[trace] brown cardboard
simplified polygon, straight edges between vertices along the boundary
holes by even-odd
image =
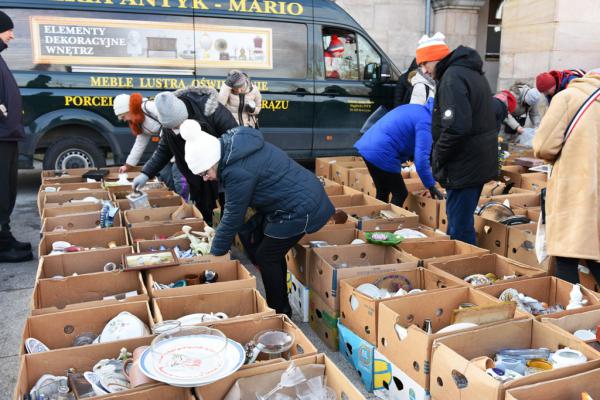
[[[148,199],[149,203],[152,208],[166,207],[173,206],[177,206],[185,204],[183,198],[178,195],[169,195],[171,196],[159,197],[155,197],[149,196]],[[122,199],[115,202],[121,211],[129,210],[131,209],[129,200],[125,199]]]
[[[52,250],[52,244],[56,241],[65,241],[73,245],[91,249],[96,248],[100,249],[109,247],[109,242],[115,242],[116,246],[129,246],[126,227],[114,227],[112,228],[95,229],[65,232],[55,232],[45,233],[39,244],[39,256],[48,256]]]
[[[41,257],[36,278],[36,280],[51,278],[57,276],[70,276],[74,274],[80,275],[99,272],[103,272],[105,264],[112,262],[119,266],[121,265],[123,255],[133,254],[133,248],[130,246],[122,246],[117,248],[96,250],[92,252],[86,252],[68,253],[57,255]]]
[[[33,292],[31,310],[32,315],[39,315],[58,312],[62,310],[74,310],[113,304],[140,301],[146,301],[150,298],[143,282],[141,273],[136,271],[124,271],[122,272],[105,272],[74,276],[69,276],[62,279],[44,279],[37,282]],[[116,300],[117,299],[103,300],[103,297],[125,293],[131,291],[137,291],[137,295]]]
[[[334,185],[328,185],[324,188],[326,193],[329,197],[333,196],[348,195],[360,195],[363,193],[355,189],[335,183]]]
[[[423,225],[419,225],[418,227],[414,227],[409,229],[415,230],[422,233],[428,237],[424,238],[404,238],[401,243],[405,243],[418,241],[439,240],[448,240],[451,238],[442,232]],[[366,232],[364,231],[357,231],[357,238],[363,240],[367,243]],[[394,231],[380,231],[383,232],[396,232]]]
[[[175,222],[198,222],[203,220],[203,217],[200,211],[192,204],[183,204],[179,206],[176,206],[129,210],[124,211],[125,222],[128,227],[139,226],[162,225],[160,224]]]
[[[319,364],[325,366],[325,374],[327,385],[335,391],[337,399],[352,400],[365,400],[365,398],[329,358],[323,354],[308,356],[294,360],[294,364],[299,367],[312,364]],[[235,373],[212,384],[195,388],[195,392],[201,396],[200,398],[213,400],[222,399],[226,396],[230,389],[239,378],[256,376],[273,372],[278,371],[282,372],[289,367],[290,362],[280,362],[282,363],[271,364],[260,366],[254,368],[240,369]]]
[[[67,370],[71,368],[81,372],[86,371],[91,371],[94,365],[103,359],[118,357],[121,348],[125,347],[128,351],[132,351],[136,348],[142,346],[149,345],[154,337],[146,336],[146,337],[81,347],[66,348],[53,351],[33,354],[27,354],[21,357],[19,371],[15,388],[15,400],[21,400],[24,394],[28,393],[42,375],[49,374],[61,376],[65,376]],[[133,393],[141,388],[128,391],[129,393]],[[144,390],[151,386],[143,386]],[[153,384],[155,388],[158,384]],[[111,396],[113,399],[117,396]]]
[[[521,174],[527,173],[528,169],[524,167],[516,165],[506,165],[508,166],[503,166],[500,173],[500,177],[503,182],[507,184],[512,183],[517,187],[521,187]]]
[[[132,188],[130,184],[126,186],[113,186],[108,188],[111,200],[116,201],[126,199],[128,195],[132,194]],[[154,189],[143,189],[143,192],[147,194],[149,198],[150,197],[155,198],[160,198],[169,197],[178,194],[172,191],[170,191],[165,185],[165,187]]]
[[[533,222],[538,222],[540,218],[541,212],[541,207],[529,207],[531,208],[527,208],[527,214],[526,216]]]
[[[370,275],[380,272],[386,272],[410,269],[416,267],[417,263],[410,259],[403,253],[392,247],[383,247],[371,244],[361,245],[342,245],[333,247],[316,248],[312,250],[316,256],[309,273],[309,287],[316,293],[333,309],[338,311],[340,302],[338,293],[340,280],[360,276]],[[340,267],[344,264],[348,265],[344,267]]]
[[[227,338],[242,344],[252,341],[257,334],[269,330],[276,330],[290,333],[294,338],[294,342],[286,358],[292,360],[319,353],[317,349],[304,334],[301,329],[297,326],[284,314],[258,317],[251,320],[226,320],[207,324],[209,326],[219,330],[224,333]],[[255,363],[241,368],[253,368],[264,364],[273,362],[265,354],[261,354]],[[283,357],[278,359],[278,361],[284,361]]]
[[[376,197],[377,193],[376,187],[373,180],[371,176],[368,172],[362,173],[356,173],[357,178],[359,182],[355,184],[355,189],[356,189],[372,197]],[[387,200],[388,203],[390,200],[391,196]]]
[[[438,230],[445,233],[448,232],[448,219],[446,207],[446,201],[444,201],[440,203],[439,215],[438,220]]]
[[[582,391],[586,391],[592,398],[600,398],[600,370],[596,369],[568,376],[561,378],[508,390],[506,392],[505,400],[555,400],[572,399],[577,400],[582,398],[581,395]]]
[[[515,289],[521,293],[534,298],[549,305],[561,304],[565,309],[569,302],[571,289],[573,285],[565,281],[552,276],[549,276],[495,284],[491,286],[477,288],[478,290],[494,297],[498,298],[503,291],[509,288]],[[588,304],[581,308],[572,310],[567,310],[560,312],[546,315],[543,317],[556,317],[578,313],[591,309],[600,308],[600,303],[596,293],[582,287],[581,289],[584,299],[588,300]],[[541,315],[536,318],[540,319]]]
[[[101,182],[92,182],[88,183],[81,182],[79,183],[64,183],[44,184],[40,185],[37,197],[38,210],[41,214],[42,205],[45,199],[46,193],[54,193],[62,191],[87,190],[103,190]],[[56,191],[52,192],[46,192],[45,189],[47,188],[52,188]]]
[[[99,203],[97,204],[89,203],[84,204],[69,205],[53,208],[45,208],[41,214],[41,220],[43,221],[45,218],[84,213],[98,211],[102,209],[103,205]]]
[[[392,275],[389,273],[381,273],[372,275],[354,278],[340,280],[340,320],[343,325],[347,327],[360,337],[377,347],[377,324],[380,306],[390,299],[384,299],[376,300],[356,290],[359,285],[366,283],[375,283],[377,279]],[[419,267],[399,273],[408,279],[411,284],[412,289],[420,289],[428,291],[443,289],[450,287],[465,286],[465,283],[450,278]]]
[[[548,324],[561,331],[572,334],[578,330],[590,330],[595,331],[596,327],[600,325],[600,309],[596,309],[594,310],[585,311],[575,314],[573,314],[560,317],[543,317],[539,320],[544,324]]]
[[[72,191],[62,191],[54,193],[47,193],[41,207],[42,212],[47,207],[59,207],[65,205],[83,204],[81,203],[69,203],[73,200],[81,200],[87,197],[94,197],[100,200],[110,200],[108,192],[104,190],[89,190],[81,191],[76,190]]]
[[[528,278],[545,276],[546,272],[538,268],[526,265],[495,254],[486,254],[457,260],[443,261],[438,261],[429,264],[428,268],[432,271],[448,277],[458,282],[465,283],[464,278],[474,274],[485,274],[492,273],[500,279],[506,276],[516,275],[516,278],[512,278],[511,281],[526,279]],[[501,283],[505,282],[503,279],[496,282]]]
[[[197,294],[185,296],[169,297],[161,297],[152,299],[152,310],[156,323],[168,320],[174,320],[189,314],[198,313],[212,313],[223,312],[229,316],[229,320],[250,319],[274,314],[274,310],[268,307],[266,301],[256,289],[240,289],[231,291],[213,293]]]
[[[78,214],[74,214],[55,217],[48,217],[43,219],[41,232],[60,232],[64,230],[68,231],[85,230],[100,228],[100,211],[94,211]],[[121,227],[122,225],[120,212],[118,212],[114,215],[113,226],[116,227]]]
[[[138,389],[117,393],[113,395],[107,395],[102,397],[103,400],[155,400],[159,399],[178,400],[196,400],[190,388],[183,388],[166,385],[153,385],[150,387],[142,386]]]
[[[535,249],[537,229],[537,223],[532,222],[532,223],[509,227],[508,232],[508,243],[507,256],[511,259],[542,269],[550,274],[554,273],[552,270],[553,264],[549,258],[543,264],[539,264],[536,254]]]
[[[310,246],[310,241],[325,241],[331,245],[350,244],[356,237],[358,231],[354,229],[331,229],[336,225],[325,225],[322,229],[317,232],[303,236],[301,240],[286,254],[286,260],[287,268],[304,286],[308,286],[308,277],[311,266],[314,262],[315,255]]]
[[[330,307],[319,295],[312,290],[310,290],[309,297],[309,320],[311,328],[324,343],[333,351],[338,351],[339,335],[337,323],[339,316],[339,312]]]
[[[484,306],[503,305],[500,301],[468,287],[447,288],[443,291],[428,292],[392,299],[381,304],[379,308],[378,333],[378,351],[384,355],[393,363],[418,383],[422,388],[429,389],[430,385],[429,369],[434,341],[446,336],[453,335],[453,333],[435,333],[452,324],[453,312],[461,303],[472,303],[478,306]],[[421,328],[426,318],[432,321],[433,334],[427,334]],[[406,337],[401,341],[396,329],[396,324],[408,330]],[[472,330],[478,328],[471,328],[465,331]]]
[[[535,192],[539,192],[543,188],[547,187],[547,179],[548,175],[545,173],[541,173],[537,172],[535,173],[525,173],[521,175],[521,179],[522,178],[520,187],[525,189],[534,191]]]
[[[361,183],[364,174],[369,174],[368,168],[364,167],[365,168],[351,168],[348,175],[349,177],[347,185],[358,190],[361,190]]]
[[[396,246],[403,253],[406,260],[420,262],[423,266],[427,266],[432,263],[437,262],[463,258],[488,253],[488,251],[461,241],[453,240],[424,240],[403,243]]]
[[[505,189],[506,188],[506,184],[500,181],[490,181],[483,186],[481,194],[481,197],[492,197],[498,195],[502,195],[502,193]]]
[[[346,212],[349,216],[348,220],[356,223],[359,230],[369,231],[384,230],[396,230],[404,228],[411,228],[419,225],[418,215],[392,204],[385,204],[381,205],[360,206],[352,207],[344,207],[340,209]],[[393,213],[397,215],[390,219],[379,216],[380,212],[385,210]],[[366,216],[371,219],[363,219]],[[370,217],[373,215],[377,216],[374,218]]]
[[[336,209],[341,208],[363,206],[378,205],[382,205],[387,204],[373,197],[363,194],[358,194],[354,195],[339,195],[329,196],[330,200]]]
[[[315,175],[323,177],[327,179],[331,179],[332,175],[332,166],[339,162],[350,162],[363,161],[362,157],[354,156],[341,156],[337,157],[322,157],[316,158],[315,163]]]
[[[356,168],[361,169],[366,168],[366,164],[362,161],[352,161],[348,162],[337,162],[332,164],[331,171],[331,178],[333,181],[345,186],[349,186],[350,180],[349,174],[351,170]]]
[[[160,225],[140,226],[132,227],[128,229],[132,244],[136,245],[140,241],[148,240],[167,239],[172,236],[178,234],[183,234],[182,227],[186,225],[191,226],[193,231],[203,231],[205,226],[204,221],[198,221],[194,222],[177,222],[165,223]]]
[[[429,191],[417,191],[409,193],[407,200],[409,210],[415,212],[419,217],[419,222],[434,229],[437,229],[439,224],[439,212],[440,204],[446,200],[438,200],[434,199],[429,196]]]
[[[66,311],[43,315],[31,316],[26,320],[23,331],[20,355],[25,354],[24,341],[28,338],[36,338],[46,345],[51,350],[72,347],[74,339],[83,333],[91,332],[99,336],[108,322],[122,312],[129,312],[141,320],[150,330],[153,325],[153,320],[147,301],[134,302],[120,303],[91,308]]]
[[[522,319],[466,331],[437,340],[432,359],[431,378],[431,394],[438,400],[453,400],[457,399],[472,400],[488,399],[493,400],[503,400],[507,389],[564,377],[600,366],[600,353],[568,334],[559,332],[534,320]],[[591,361],[575,366],[559,368],[530,375],[505,383],[501,382],[486,374],[485,370],[470,360],[483,356],[491,357],[500,350],[507,348],[548,348],[553,352],[563,347],[567,347],[580,351]],[[461,387],[455,382],[459,377],[463,381]]]
[[[136,243],[137,251],[141,253],[142,252],[158,251],[161,245],[169,249],[174,249],[175,246],[179,246],[180,250],[188,250],[190,247],[190,241],[186,238],[179,239],[168,239],[146,240],[141,240]],[[230,254],[228,253],[222,256],[205,255],[186,258],[178,258],[179,264],[185,264],[218,262],[230,260]]]
[[[481,205],[490,201],[495,201],[503,203],[508,200],[510,207],[514,209],[516,207],[526,208],[533,207],[540,207],[540,197],[539,193],[534,193],[529,191],[524,193],[512,193],[505,195],[499,195],[488,198],[481,198],[478,204]],[[519,214],[517,215],[522,215],[526,214],[526,210],[525,213]]]
[[[167,267],[150,270],[146,272],[146,286],[149,292],[151,298],[162,297],[169,297],[218,292],[248,288],[256,288],[256,278],[250,274],[246,268],[241,264],[239,260],[231,261],[205,263],[187,264],[183,266]],[[164,284],[168,284],[180,280],[185,279],[186,275],[198,275],[207,270],[211,270],[218,274],[218,279],[216,283],[208,284],[200,284],[182,287],[159,290],[153,289],[153,283],[156,282]]]
[[[509,226],[475,215],[475,229],[477,236],[477,245],[481,248],[486,249],[493,253],[503,256],[507,256],[508,238],[508,234]]]

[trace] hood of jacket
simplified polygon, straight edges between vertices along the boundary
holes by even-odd
[[[218,92],[214,88],[210,88],[190,86],[190,87],[183,88],[176,91],[174,93],[177,97],[184,96],[189,98],[193,100],[202,107],[203,113],[206,117],[213,115],[217,109],[219,103],[217,98]]]
[[[569,83],[568,89],[573,89],[581,91],[585,94],[589,96],[596,90],[600,87],[600,73],[587,73],[584,77],[575,79]],[[596,101],[600,101],[598,98]]]
[[[223,168],[260,150],[264,145],[264,139],[262,133],[255,129],[247,127],[238,127],[230,130],[221,136],[222,151],[220,167]]]
[[[452,52],[437,64],[435,70],[435,74],[436,80],[440,80],[447,69],[452,66],[459,66],[471,69],[483,75],[483,62],[478,52],[471,48],[463,46],[459,46]]]
[[[412,78],[410,83],[414,86],[415,84],[422,83],[434,89],[436,85],[434,79],[424,74],[419,70],[417,70],[415,74]]]

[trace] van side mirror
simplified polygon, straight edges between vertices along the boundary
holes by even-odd
[[[382,60],[382,63],[380,69],[380,80],[385,81],[389,80],[391,77],[390,65],[389,64],[386,60]]]
[[[363,73],[363,80],[368,81],[375,81],[379,80],[379,76],[380,68],[378,64],[376,63],[370,63],[365,66]]]

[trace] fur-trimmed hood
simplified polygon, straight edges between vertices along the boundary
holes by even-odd
[[[201,106],[203,111],[204,116],[209,117],[213,115],[217,109],[218,105],[219,105],[217,97],[218,95],[217,91],[213,88],[190,86],[178,90],[173,93],[179,98],[184,97],[189,98]]]

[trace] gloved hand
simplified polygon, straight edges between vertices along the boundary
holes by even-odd
[[[242,74],[240,72],[236,71],[235,72],[228,74],[228,75],[224,83],[231,88],[233,88],[236,82],[237,82],[243,78]]]
[[[134,178],[133,182],[132,183],[132,187],[134,191],[139,191],[139,190],[149,179],[149,177],[143,173],[141,173],[141,174]]]
[[[433,186],[427,189],[429,190],[432,199],[442,200],[444,199],[444,195],[439,191],[437,187]]]
[[[250,100],[245,104],[245,111],[249,113],[253,113],[254,112],[256,108],[256,104],[254,101]]]

